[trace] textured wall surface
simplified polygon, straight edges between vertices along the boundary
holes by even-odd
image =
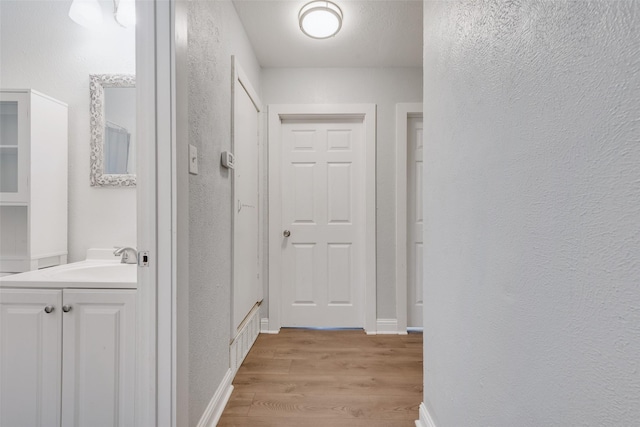
[[[89,127],[89,74],[118,73],[135,74],[135,30],[122,28],[112,18],[112,1],[102,1],[105,19],[103,27],[90,29],[79,26],[68,17],[70,2],[60,1],[11,1],[1,0],[0,5],[0,87],[5,88],[32,88],[69,104],[69,234],[68,245],[70,262],[84,259],[89,247],[111,247],[115,245],[136,246],[136,193],[134,188],[107,188],[89,187],[90,132]]]
[[[255,88],[259,91],[260,69],[231,1],[190,1],[189,6],[188,27],[189,97],[189,143],[198,147],[199,161],[199,175],[189,177],[189,407],[189,425],[196,425],[229,367],[231,260],[231,180],[228,171],[220,166],[220,152],[230,149],[231,133],[231,54],[236,56]]]
[[[395,318],[395,138],[395,124],[396,104],[402,102],[420,102],[422,98],[422,72],[420,68],[265,68],[262,73],[264,102],[270,104],[377,103],[377,146],[376,153],[377,183],[377,318]]]
[[[425,403],[439,427],[478,426],[632,426],[640,420],[640,103],[640,1],[518,1],[479,0],[475,1],[425,1],[424,49],[425,151]]]

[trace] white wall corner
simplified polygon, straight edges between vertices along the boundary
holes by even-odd
[[[398,331],[398,323],[397,319],[376,319],[376,334],[406,334],[408,331]]]
[[[260,333],[273,334],[278,334],[280,329],[274,330],[269,329],[269,318],[262,318],[260,323],[261,329],[260,328]]]
[[[436,427],[436,425],[424,402],[421,402],[419,410],[419,419],[415,423],[416,427]]]
[[[197,427],[215,427],[220,419],[233,390],[232,382],[234,375],[231,369],[228,370],[204,412],[200,420],[197,425]]]

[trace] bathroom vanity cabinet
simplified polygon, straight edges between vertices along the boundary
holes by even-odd
[[[0,273],[17,273],[66,263],[67,252],[68,150],[68,107],[64,103],[32,90],[12,90],[2,89],[0,93],[0,236]]]
[[[63,426],[134,426],[135,322],[136,289],[31,289],[1,288],[0,293],[0,407],[0,426],[30,426],[58,427]]]

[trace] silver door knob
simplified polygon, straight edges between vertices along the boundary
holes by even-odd
[[[63,311],[63,312],[67,313],[71,311],[72,310],[72,306],[70,305],[63,305],[62,309]]]
[[[53,312],[55,308],[54,306],[49,305],[44,308],[45,313],[49,314]]]
[[[292,233],[288,230],[284,230],[283,235],[285,237],[289,237],[291,234]]]

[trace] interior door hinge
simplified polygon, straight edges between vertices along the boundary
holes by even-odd
[[[149,251],[139,251],[138,254],[138,266],[141,267],[148,267],[149,265]]]

